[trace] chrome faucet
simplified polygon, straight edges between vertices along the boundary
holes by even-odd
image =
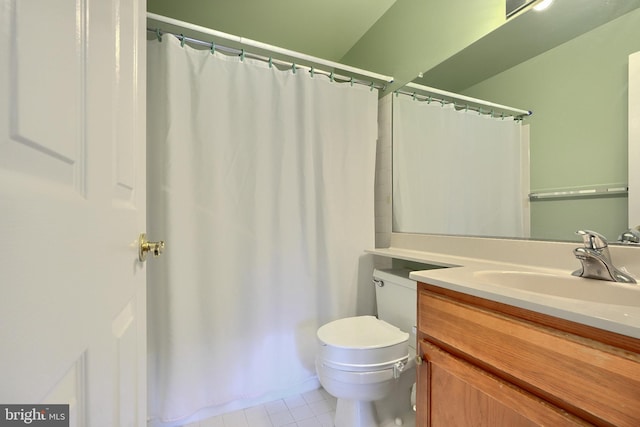
[[[575,233],[583,237],[584,247],[574,248],[574,255],[582,262],[582,268],[572,273],[575,276],[610,281],[629,283],[636,283],[636,280],[628,274],[621,271],[614,266],[612,262],[607,242],[604,236],[596,232],[587,230],[580,230]]]

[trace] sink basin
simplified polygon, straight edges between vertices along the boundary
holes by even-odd
[[[640,307],[640,285],[624,284],[599,280],[581,278],[569,275],[559,275],[535,272],[513,271],[486,270],[473,273],[475,279],[484,284],[505,287],[542,295],[608,304]]]

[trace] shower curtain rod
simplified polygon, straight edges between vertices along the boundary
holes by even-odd
[[[189,30],[221,39],[288,57],[300,60],[314,65],[318,65],[345,72],[355,74],[388,84],[394,81],[394,77],[384,75],[319,58],[242,37],[233,35],[153,13],[147,11],[147,19]],[[165,34],[172,34],[180,38],[192,43],[211,46],[213,42],[209,42],[165,31],[161,32]],[[320,73],[329,75],[332,73],[321,70],[316,70],[311,67],[295,64],[296,68],[301,68]],[[350,78],[342,76],[334,76],[339,77],[343,80],[350,81]],[[227,51],[242,51],[234,48],[226,48]],[[258,55],[252,54],[259,59],[266,59]],[[364,84],[361,80],[359,83]]]
[[[328,77],[334,81],[345,83],[358,84],[381,90],[386,89],[386,84],[379,84],[372,81],[362,80],[307,66],[298,64],[294,62],[288,62],[263,56],[253,53],[244,51],[244,49],[238,49],[220,45],[179,34],[162,30],[158,28],[147,28],[147,32],[155,33],[160,41],[163,35],[169,34],[176,37],[183,43],[188,43],[194,45],[204,46],[212,50],[221,51],[233,55],[237,55],[243,58],[249,58],[256,59],[261,61],[268,62],[270,66],[274,65],[289,68],[295,67],[295,70],[304,70],[309,72],[313,75],[320,74]]]
[[[523,117],[532,115],[533,111],[519,109],[459,94],[447,91],[413,83],[408,83],[403,87],[413,91],[404,91],[401,89],[394,92],[412,96],[419,94],[428,99],[446,104],[451,103],[458,105],[455,101],[462,101],[462,106],[466,106],[475,111],[490,113],[497,111],[502,113],[507,112],[516,119],[522,119]],[[431,95],[441,96],[448,99],[437,98],[433,98]],[[489,107],[486,111],[481,110],[482,107]]]

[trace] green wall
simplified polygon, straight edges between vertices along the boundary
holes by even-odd
[[[627,183],[627,146],[628,120],[627,107],[628,55],[640,50],[640,8],[636,10],[465,90],[467,95],[533,111],[534,115],[524,121],[531,125],[530,161],[531,165],[531,190],[536,191],[569,187],[586,187],[612,184]],[[532,238],[575,240],[574,231],[579,228],[590,228],[601,232],[613,241],[627,226],[627,197],[619,197],[535,201],[531,203]]]
[[[505,0],[486,0],[480,1],[458,0],[397,0],[395,4],[376,22],[339,62],[396,77],[395,81],[385,93],[394,90],[415,79],[419,74],[433,67],[495,29],[505,22]]]

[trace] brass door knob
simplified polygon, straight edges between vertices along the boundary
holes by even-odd
[[[147,253],[151,253],[155,257],[161,255],[165,247],[165,241],[149,242],[146,237],[146,233],[141,233],[139,237],[139,249],[138,253],[140,262],[145,262],[147,257]]]

